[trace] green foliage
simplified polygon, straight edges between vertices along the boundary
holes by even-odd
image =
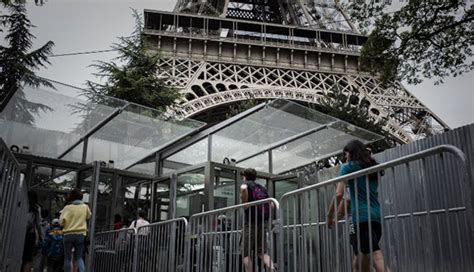
[[[139,104],[152,108],[163,110],[172,105],[182,96],[177,89],[165,85],[166,78],[158,77],[160,69],[160,54],[148,51],[142,29],[142,20],[139,14],[134,10],[133,12],[136,20],[136,28],[130,37],[120,37],[119,42],[114,44],[112,48],[118,51],[119,56],[114,61],[108,62],[99,61],[91,66],[98,70],[95,75],[106,80],[104,84],[87,81],[89,88],[86,94],[90,99],[95,100],[100,99],[101,95],[107,95]]]
[[[384,136],[384,140],[379,141],[371,145],[373,152],[379,152],[394,146],[395,144],[388,132],[383,129],[388,120],[383,118],[378,120],[369,113],[368,101],[364,100],[360,101],[359,100],[355,93],[345,94],[337,84],[331,88],[330,95],[318,99],[319,105],[314,106],[317,110],[357,126],[378,134]]]
[[[258,105],[259,103],[253,96],[249,96],[248,99],[229,106],[229,110],[227,114],[226,112],[226,119],[230,118],[243,112]]]
[[[51,109],[44,105],[30,102],[26,100],[23,92],[20,87],[24,84],[28,86],[35,87],[44,86],[54,88],[49,82],[35,75],[35,71],[49,64],[48,57],[51,54],[54,43],[49,41],[38,49],[31,50],[35,36],[29,31],[34,26],[27,17],[25,4],[20,2],[12,3],[8,5],[3,2],[7,14],[0,16],[0,20],[1,32],[5,32],[5,46],[0,45],[0,110],[1,112],[13,96],[15,100],[10,104],[14,106],[8,110],[8,119],[29,124],[33,124],[35,115],[42,111],[47,111]]]
[[[34,26],[27,17],[25,3],[13,3],[8,5],[3,4],[9,14],[0,15],[0,26],[2,26],[2,31],[6,32],[5,38],[6,46],[0,45],[0,101],[4,106],[14,93],[23,83],[33,87],[43,86],[52,87],[49,82],[41,78],[35,76],[35,71],[49,64],[48,57],[51,54],[54,43],[49,41],[39,48],[31,51],[33,41],[36,37],[29,31]]]
[[[435,1],[422,1],[407,1],[402,8],[393,12],[387,12],[388,5],[383,1],[353,1],[349,8],[351,16],[365,33],[372,27],[368,42],[363,46],[361,54],[361,65],[363,69],[375,74],[380,74],[385,84],[393,80],[405,80],[412,85],[422,82],[422,77],[436,79],[436,84],[442,83],[444,78],[451,76],[455,77],[474,69],[473,53],[472,49],[474,42],[474,6],[467,7],[467,1],[461,0]]]

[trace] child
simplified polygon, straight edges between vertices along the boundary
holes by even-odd
[[[63,235],[58,219],[53,219],[51,226],[51,230],[47,233],[44,244],[43,249],[45,252],[47,258],[47,262],[48,272],[56,272],[63,271],[64,258]]]

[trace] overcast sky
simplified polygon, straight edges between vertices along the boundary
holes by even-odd
[[[116,37],[128,35],[132,32],[134,25],[134,20],[131,14],[131,8],[137,9],[142,14],[144,9],[172,10],[176,0],[49,0],[42,6],[35,6],[31,0],[28,6],[29,19],[38,27],[32,31],[38,38],[34,43],[38,46],[51,39],[55,43],[54,54],[102,50],[109,49],[110,45],[117,41]],[[433,81],[426,80],[421,84],[414,86],[406,85],[407,89],[417,97],[436,114],[453,128],[467,124],[474,123],[474,72],[459,77],[447,79],[443,85],[434,86]],[[82,88],[86,80],[96,80],[92,74],[94,70],[88,66],[96,60],[108,61],[117,55],[113,52],[105,53],[51,58],[51,66],[37,73],[42,76]]]

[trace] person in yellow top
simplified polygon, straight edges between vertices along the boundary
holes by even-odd
[[[72,190],[67,198],[67,204],[61,212],[60,220],[60,224],[63,228],[64,240],[64,272],[71,272],[71,265],[72,249],[74,248],[74,254],[78,269],[79,272],[85,272],[85,266],[83,256],[85,241],[85,237],[87,233],[87,220],[92,216],[89,207],[82,200],[82,193],[77,189]]]

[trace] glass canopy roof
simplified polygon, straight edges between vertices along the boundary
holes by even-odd
[[[357,139],[367,144],[382,139],[382,136],[368,131],[296,103],[285,100],[279,99],[270,102],[242,118],[236,118],[227,125],[210,132],[207,137],[200,139],[187,147],[165,158],[164,163],[164,173],[188,166],[204,162],[210,158],[215,162],[222,162],[226,158],[236,161],[237,166],[246,167],[253,167],[260,171],[268,172],[276,174],[283,173],[306,164],[338,154],[349,140]]]
[[[124,169],[148,156],[171,142],[188,134],[202,127],[204,123],[188,119],[179,121],[166,119],[160,112],[156,110],[113,98],[100,96],[96,103],[86,98],[80,90],[60,84],[53,84],[56,89],[26,87],[17,91],[4,110],[0,115],[0,135],[9,146],[16,145],[24,152],[29,152],[34,155],[51,158],[57,158],[71,161],[87,163],[98,160],[108,162],[113,160],[115,168]]]

